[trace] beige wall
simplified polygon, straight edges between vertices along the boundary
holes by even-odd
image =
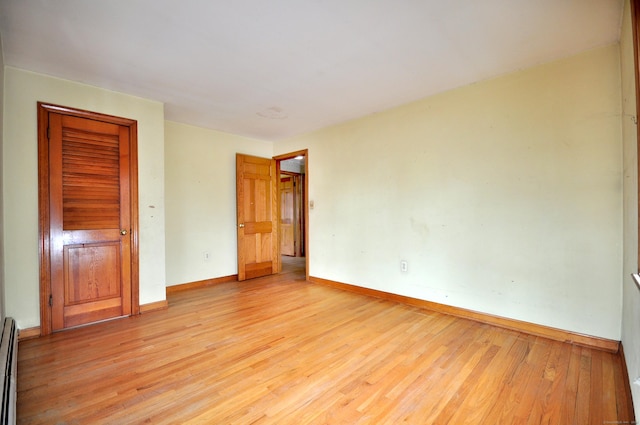
[[[3,209],[3,163],[2,159],[3,145],[3,139],[4,105],[4,65],[2,52],[0,50],[0,241],[4,240]],[[0,318],[4,319],[6,308],[5,301],[4,270],[4,255],[3,244],[0,242]],[[2,42],[0,39],[0,46],[2,46]]]
[[[638,272],[638,209],[637,126],[633,121],[637,119],[634,72],[633,41],[629,0],[625,4],[621,34],[620,48],[621,52],[622,104],[623,111],[622,122],[624,153],[623,159],[624,193],[624,225],[623,229],[624,245],[624,263],[621,283],[623,290],[622,333],[622,342],[625,354],[636,412],[636,417],[640,417],[640,383],[632,384],[640,375],[640,291],[633,282],[630,275]]]
[[[235,153],[241,153],[265,157],[272,157],[273,146],[271,142],[260,141],[168,121],[165,125],[166,231],[166,244],[167,262],[166,269],[168,286],[237,274]],[[205,259],[205,253],[209,253],[209,259]]]
[[[3,211],[5,268],[4,274],[6,305],[6,314],[15,317],[19,328],[39,326],[38,193],[37,156],[37,101],[46,102],[134,119],[138,122],[140,258],[140,303],[145,304],[165,299],[164,190],[164,106],[160,103],[77,83],[6,67],[5,72],[5,102],[3,152]]]
[[[606,338],[620,340],[622,241],[622,163],[619,49],[614,45],[445,93],[387,111],[275,144],[275,154],[309,148],[309,198],[316,204],[309,217],[310,275]],[[402,274],[399,261],[408,260],[408,272]]]
[[[6,313],[16,318],[20,329],[39,325],[36,104],[38,100],[136,119],[139,124],[141,304],[165,299],[165,286],[236,274],[235,205],[235,152],[269,156],[309,148],[310,196],[316,207],[310,211],[310,275],[612,339],[623,339],[632,382],[640,373],[640,295],[627,276],[637,268],[637,198],[634,106],[627,8],[621,46],[611,46],[437,95],[408,105],[274,144],[165,121],[161,103],[7,67],[4,76],[4,129],[0,132],[2,193],[0,236],[3,232],[4,268],[0,280],[4,287]],[[400,272],[400,260],[408,260],[409,272]],[[640,406],[639,391],[634,385],[634,402]]]

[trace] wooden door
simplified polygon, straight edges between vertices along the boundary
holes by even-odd
[[[42,215],[49,220],[44,233],[45,254],[48,258],[48,276],[49,299],[44,308],[50,308],[50,330],[54,331],[132,314],[137,311],[137,281],[133,292],[132,276],[137,274],[132,268],[132,238],[137,230],[133,223],[137,217],[132,212],[137,203],[133,199],[136,178],[132,174],[135,144],[135,135],[129,122],[125,125],[111,121],[105,116],[81,116],[49,110],[42,110],[41,126],[46,125],[46,147],[41,146],[41,189],[48,188],[48,194],[41,194],[41,204],[44,197],[49,210]]]
[[[295,176],[295,197],[296,201],[295,206],[296,227],[295,238],[295,242],[296,256],[306,256],[305,249],[305,202],[306,204],[305,182],[306,174],[299,174]]]
[[[280,246],[282,255],[292,256],[296,256],[295,243],[296,226],[295,213],[295,203],[294,178],[290,176],[280,178]]]
[[[237,230],[238,252],[238,280],[243,280],[278,273],[280,265],[278,243],[278,220],[276,160],[236,154],[237,196]]]

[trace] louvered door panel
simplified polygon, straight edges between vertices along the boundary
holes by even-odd
[[[51,114],[49,145],[51,261],[52,315],[52,331],[131,314],[131,276],[130,201],[130,155],[130,141],[128,128],[120,125],[84,118]]]
[[[104,134],[93,132],[80,131],[73,128],[63,128],[62,139],[62,166],[64,230],[120,228],[120,171],[119,136],[117,126],[111,126],[111,132],[116,134]]]

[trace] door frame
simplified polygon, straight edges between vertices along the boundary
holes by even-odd
[[[298,156],[304,156],[304,168],[305,166],[304,183],[303,206],[304,224],[303,228],[304,236],[305,266],[305,279],[309,281],[309,260],[310,256],[309,245],[309,170],[309,154],[308,149],[301,150],[275,156],[273,158],[276,162],[276,174],[279,180],[281,169],[280,163],[285,160],[292,159]],[[278,212],[278,262],[281,264],[280,233],[280,208],[281,202],[279,189],[277,190],[278,196],[277,204]],[[281,271],[281,265],[278,269]]]
[[[130,149],[130,158],[129,177],[130,181],[131,257],[131,301],[132,315],[140,314],[139,295],[139,234],[138,211],[138,178],[137,135],[137,121],[135,120],[41,102],[37,102],[38,124],[38,181],[39,225],[40,297],[40,336],[52,334],[52,309],[48,303],[52,294],[51,284],[50,259],[50,199],[49,186],[50,182],[49,167],[49,144],[48,139],[49,113],[54,113],[105,122],[127,127],[129,131]]]

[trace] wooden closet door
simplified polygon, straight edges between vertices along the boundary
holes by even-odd
[[[49,237],[51,327],[52,331],[132,314],[131,202],[130,131],[128,126],[81,117],[49,112],[48,121]]]

